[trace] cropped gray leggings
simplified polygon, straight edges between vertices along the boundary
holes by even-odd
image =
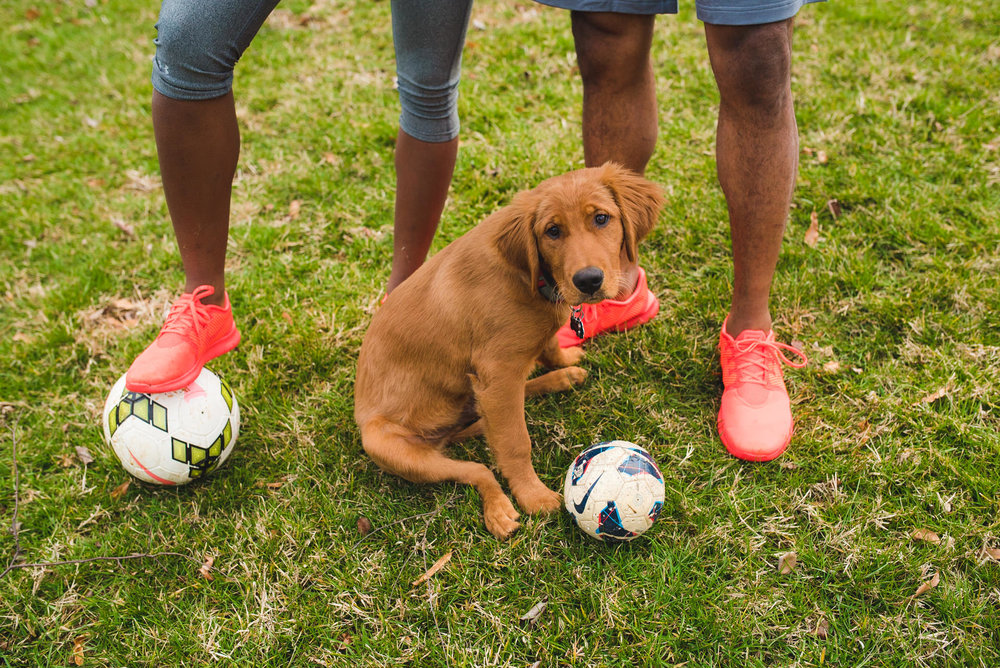
[[[472,0],[392,0],[391,6],[398,86],[401,106],[400,127],[409,135],[426,142],[444,142],[458,136],[457,89],[460,77],[461,59]],[[156,52],[153,62],[152,82],[155,89],[166,97],[183,100],[211,99],[227,94],[232,88],[233,68],[279,0],[163,0],[157,24]]]

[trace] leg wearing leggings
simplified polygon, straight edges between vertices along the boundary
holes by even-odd
[[[156,54],[153,63],[153,124],[165,196],[182,258],[186,278],[185,293],[205,284],[215,287],[215,294],[203,301],[219,304],[223,301],[225,260],[228,235],[231,188],[239,153],[240,141],[232,92],[233,68],[277,2],[273,0],[254,2],[246,0],[164,0],[157,25]]]
[[[436,0],[393,0],[391,7],[401,111],[395,162],[397,179],[394,231],[393,266],[386,289],[390,291],[417,269],[425,260],[443,211],[457,156],[459,124],[457,102],[462,52],[472,4],[471,0],[446,1]]]

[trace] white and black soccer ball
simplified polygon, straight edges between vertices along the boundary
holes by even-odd
[[[565,505],[578,527],[589,536],[602,541],[617,542],[629,541],[639,536],[651,527],[662,509],[664,498],[664,484],[662,475],[648,451],[628,441],[615,440],[591,446],[578,455],[567,472],[564,488]]]
[[[114,385],[106,401],[103,417],[104,436],[128,473],[145,482],[164,485],[179,485],[205,477],[225,461],[231,453],[239,433],[239,407],[234,394],[228,384],[207,368],[203,368],[197,379],[184,389],[169,392],[148,394],[131,392],[125,388],[125,374]]]

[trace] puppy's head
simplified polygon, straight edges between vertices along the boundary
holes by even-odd
[[[600,167],[583,169],[549,179],[532,190],[519,193],[507,210],[506,222],[497,238],[497,248],[504,259],[527,276],[531,289],[536,289],[540,280],[551,285],[562,299],[571,304],[594,303],[616,296],[621,290],[621,266],[623,261],[636,262],[638,242],[648,234],[654,226],[663,201],[661,189],[657,185],[614,163],[606,163]]]

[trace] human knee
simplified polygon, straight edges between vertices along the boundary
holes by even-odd
[[[397,83],[401,107],[400,126],[407,134],[421,141],[437,143],[448,141],[458,136],[460,123],[458,113],[458,76],[438,80],[414,77],[399,71],[397,78]]]
[[[165,96],[176,99],[194,100],[220,97],[231,91],[234,67],[241,54],[241,50],[226,39],[224,26],[217,22],[209,20],[198,9],[198,4],[182,2],[164,2],[156,25],[157,36],[154,42],[156,50],[153,62],[153,84],[155,89]]]
[[[610,83],[626,84],[645,75],[649,69],[649,55],[655,16],[588,12],[572,12],[572,23],[578,63],[584,85],[598,85]]]
[[[791,44],[790,37],[790,25],[784,22],[753,26],[715,26],[716,34],[710,41],[716,78],[724,104],[736,105],[746,110],[757,110],[765,114],[773,114],[785,106],[790,95]]]

